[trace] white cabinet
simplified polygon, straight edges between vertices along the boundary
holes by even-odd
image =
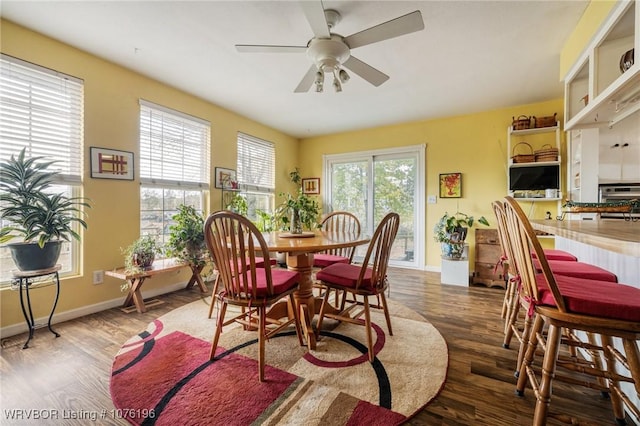
[[[565,80],[565,130],[599,126],[612,126],[633,115],[638,116],[640,109],[640,47],[640,8],[635,0],[619,1],[601,28],[595,35],[593,40],[566,76]],[[625,71],[621,71],[621,57],[631,49],[635,49],[635,63]]]
[[[578,202],[598,202],[599,152],[599,132],[598,128],[589,129],[575,130],[568,132],[567,151],[568,160],[567,163],[567,199]],[[596,214],[590,213],[581,213],[579,214],[570,214],[569,219],[577,219],[594,218]]]
[[[599,132],[599,177],[600,183],[632,183],[640,182],[640,111],[636,117],[631,117],[613,128],[602,128]]]
[[[509,194],[515,198],[528,201],[556,201],[562,199],[561,186],[560,128],[559,123],[554,126],[519,130],[513,130],[512,125],[507,129],[508,169],[507,189]],[[548,149],[549,147],[557,149],[558,154],[555,160],[549,161],[514,162],[513,156],[517,154],[533,154],[537,151]],[[529,152],[516,151],[525,146]]]

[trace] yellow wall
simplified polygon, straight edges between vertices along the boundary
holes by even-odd
[[[608,16],[617,2],[616,1],[594,0],[588,6],[579,22],[565,44],[561,52],[560,59],[560,80],[564,79],[567,73],[591,41],[597,31]]]
[[[322,176],[322,155],[409,145],[426,144],[426,194],[438,194],[438,174],[445,172],[463,172],[463,198],[441,200],[435,205],[427,205],[426,242],[426,264],[433,267],[440,267],[439,247],[433,240],[432,229],[436,220],[445,212],[463,211],[476,216],[484,215],[493,222],[490,201],[504,197],[506,190],[506,148],[507,128],[513,117],[521,114],[543,116],[562,111],[562,99],[462,116],[422,121],[306,139],[301,141],[200,99],[4,20],[1,28],[2,52],[41,65],[85,79],[85,164],[89,164],[89,146],[95,146],[133,151],[138,158],[138,99],[142,98],[210,121],[212,125],[212,143],[211,166],[236,167],[236,132],[241,131],[274,142],[276,146],[276,192],[292,190],[287,173],[299,165],[303,177]],[[93,207],[89,212],[88,229],[83,238],[83,275],[64,280],[57,313],[66,312],[123,298],[118,280],[106,277],[103,285],[91,284],[91,271],[111,269],[123,265],[121,249],[139,236],[139,172],[134,182],[91,179],[85,166],[84,187],[86,196],[91,199]],[[0,328],[23,322],[16,291],[0,290]],[[52,287],[33,292],[33,305],[42,307],[35,316],[46,316],[52,295]],[[145,284],[145,289],[157,289],[170,283],[184,282],[189,278],[185,272],[179,275],[154,278]],[[546,209],[555,212],[556,204],[544,202],[524,205],[531,217],[542,218]],[[220,192],[214,189],[211,194],[210,211],[220,208]],[[469,241],[473,247],[473,232]]]
[[[139,99],[142,98],[211,121],[211,165],[236,169],[236,134],[240,131],[274,142],[276,146],[276,183],[280,188],[289,184],[287,171],[294,167],[298,154],[299,140],[173,88],[4,20],[1,21],[1,49],[3,53],[68,74],[84,79],[85,108],[84,149],[84,164],[89,165],[89,146],[95,146],[133,151],[138,159],[138,135]],[[134,181],[119,181],[91,179],[85,166],[84,183],[84,195],[91,199],[92,208],[88,212],[88,229],[83,236],[83,273],[77,277],[64,279],[59,303],[56,312],[63,312],[124,297],[119,288],[122,282],[106,276],[103,285],[92,285],[92,271],[113,269],[123,264],[120,248],[128,245],[139,236],[139,172]],[[24,322],[19,306],[18,293],[4,288],[0,293],[0,325],[4,327]],[[32,292],[33,306],[42,308],[35,311],[37,317],[48,314],[54,289],[49,287]],[[145,285],[146,290],[157,288],[172,282],[186,282],[189,277],[185,271],[178,275],[149,280]],[[213,211],[221,207],[221,195],[219,190],[212,190],[209,208]]]
[[[426,194],[438,194],[438,178],[440,173],[461,172],[463,179],[462,188],[464,197],[455,199],[439,199],[436,205],[427,204],[426,225],[426,265],[434,269],[440,266],[439,244],[433,240],[433,228],[437,220],[446,212],[453,213],[458,210],[477,217],[484,215],[495,228],[490,202],[505,197],[507,182],[507,129],[514,116],[524,115],[547,116],[562,110],[562,98],[552,101],[441,119],[415,122],[305,139],[301,142],[301,148],[304,152],[300,164],[305,176],[322,176],[322,155],[396,147],[426,143]],[[549,209],[555,217],[557,211],[556,202],[527,202],[522,205],[531,218],[543,219]],[[471,249],[470,256],[473,260],[473,229],[468,238]]]

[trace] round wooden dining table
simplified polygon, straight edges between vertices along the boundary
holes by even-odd
[[[294,295],[307,345],[310,350],[316,349],[316,336],[311,324],[313,318],[320,306],[316,307],[315,298],[313,294],[313,282],[312,273],[315,253],[331,249],[351,247],[365,244],[370,241],[370,237],[361,233],[331,232],[318,230],[295,234],[284,232],[263,233],[267,245],[270,252],[281,252],[286,253],[286,263],[288,269],[300,273],[299,289]],[[274,306],[270,311],[269,316],[280,318],[287,315],[287,305],[283,303]]]

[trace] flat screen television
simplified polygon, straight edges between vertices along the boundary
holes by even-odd
[[[510,182],[510,191],[529,190],[560,189],[559,166],[555,165],[547,165],[547,166],[513,167],[509,168]]]

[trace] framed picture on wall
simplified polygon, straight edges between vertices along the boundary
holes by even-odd
[[[440,198],[460,198],[462,193],[461,190],[462,174],[458,172],[456,173],[445,173],[439,175],[439,194]]]
[[[215,188],[222,189],[231,189],[237,187],[236,171],[235,170],[218,167],[215,167]]]
[[[320,190],[320,178],[303,178],[302,181],[302,189],[304,194],[319,194]]]
[[[95,147],[90,147],[91,178],[125,180],[134,180],[134,158],[131,152]]]

